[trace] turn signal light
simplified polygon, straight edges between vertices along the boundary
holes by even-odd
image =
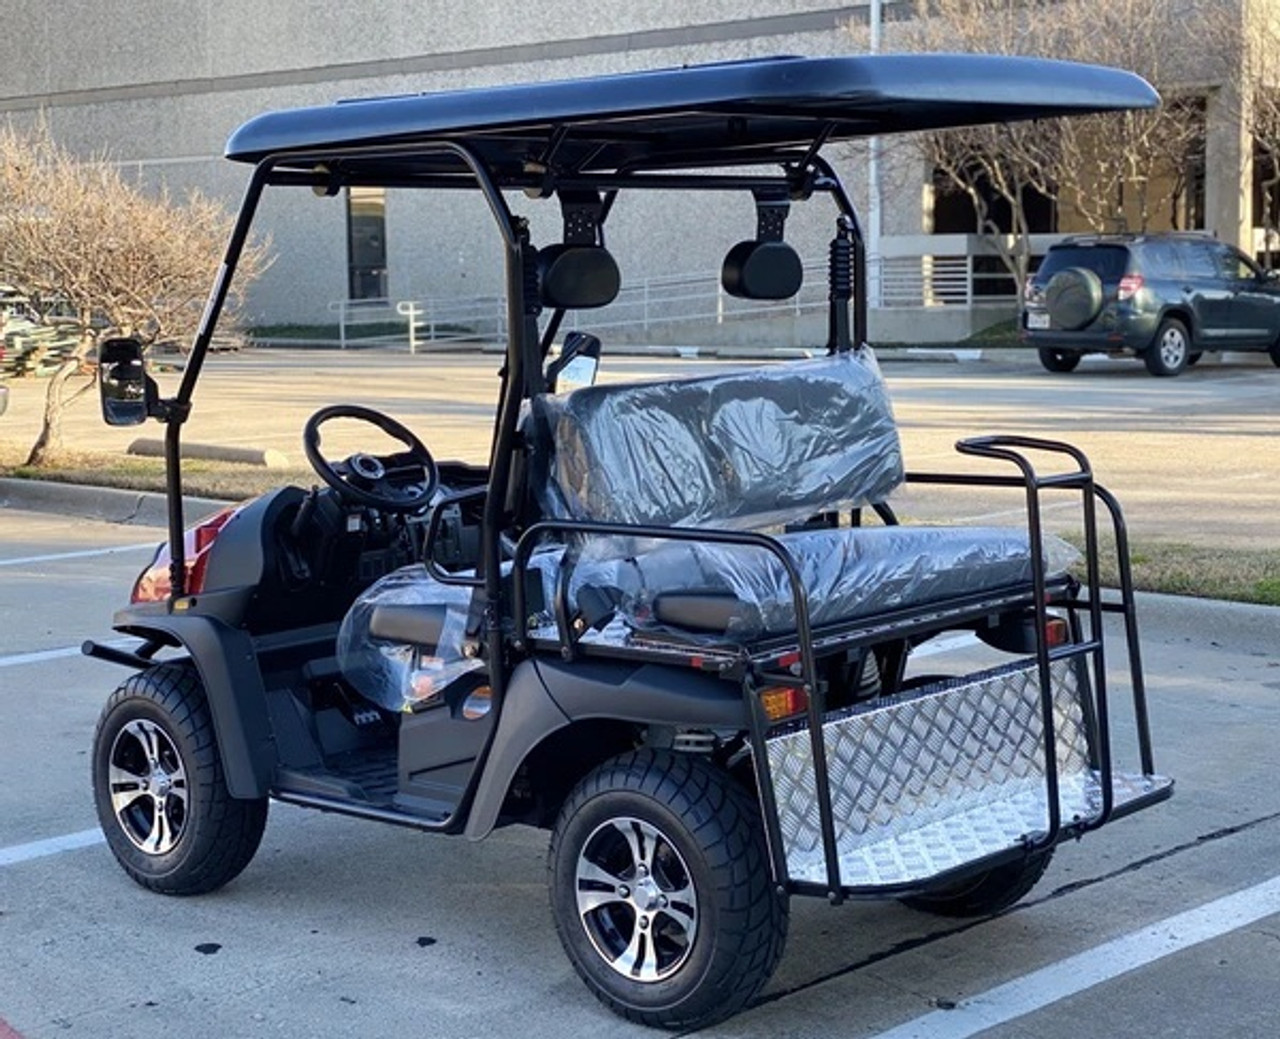
[[[780,686],[763,688],[759,694],[762,707],[769,720],[775,722],[806,712],[808,708],[808,697],[801,688],[790,686]]]

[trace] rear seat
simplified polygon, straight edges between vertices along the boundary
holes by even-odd
[[[534,486],[542,512],[551,518],[649,525],[754,530],[803,521],[817,514],[883,502],[904,480],[900,445],[887,394],[873,355],[867,350],[679,381],[597,386],[534,400],[531,425]],[[801,573],[812,622],[815,626],[1027,584],[1032,579],[1028,535],[1018,528],[907,527],[821,528],[777,535]],[[631,623],[741,639],[795,630],[792,591],[778,559],[762,549],[701,542],[612,540],[587,545],[570,581],[571,600],[587,587],[604,591]],[[1074,557],[1072,548],[1054,538],[1046,548],[1050,573],[1059,571]]]

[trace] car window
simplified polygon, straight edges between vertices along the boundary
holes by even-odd
[[[1208,244],[1196,243],[1187,243],[1182,250],[1183,263],[1186,276],[1195,278],[1214,279],[1222,277],[1215,248]]]
[[[1176,279],[1183,276],[1182,252],[1174,242],[1156,240],[1144,244],[1141,252],[1143,272],[1147,277],[1157,278]]]
[[[1044,280],[1060,270],[1072,267],[1081,267],[1094,271],[1104,283],[1117,283],[1126,272],[1128,261],[1128,250],[1125,246],[1103,245],[1063,245],[1051,247],[1037,272],[1037,279]]]
[[[1214,250],[1220,276],[1229,280],[1253,280],[1257,275],[1257,270],[1248,260],[1245,256],[1229,246],[1215,246]]]

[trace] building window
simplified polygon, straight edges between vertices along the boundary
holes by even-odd
[[[348,287],[349,300],[387,299],[387,257],[385,227],[386,193],[385,188],[351,187],[347,193]]]

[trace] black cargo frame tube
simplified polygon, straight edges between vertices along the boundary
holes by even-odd
[[[1121,601],[1119,607],[1124,623],[1135,715],[1136,732],[1139,746],[1140,762],[1144,775],[1150,776],[1155,774],[1145,682],[1141,661],[1141,653],[1130,559],[1127,525],[1119,502],[1105,487],[1095,484],[1094,491],[1111,517],[1120,583]]]
[[[955,447],[960,453],[1010,462],[1020,470],[1025,491],[1036,632],[1036,657],[1039,680],[1045,759],[1045,782],[1048,816],[1048,830],[1040,838],[1028,840],[1028,846],[1034,849],[1050,847],[1056,843],[1062,828],[1054,703],[1049,651],[1045,637],[1048,616],[1046,596],[1046,578],[1043,554],[1043,535],[1039,504],[1040,481],[1032,464],[1014,448],[1035,449],[1070,454],[1078,460],[1081,456],[1066,444],[1024,437],[992,436],[960,440]]]
[[[1125,631],[1128,667],[1135,713],[1137,742],[1143,774],[1149,776],[1155,774],[1148,710],[1132,579],[1132,570],[1129,558],[1127,529],[1122,510],[1116,498],[1096,481],[1092,486],[1093,496],[1104,505],[1109,513],[1116,542],[1117,563],[1120,580],[1120,603],[1103,601],[1100,587],[1091,585],[1089,599],[1082,604],[1092,611],[1095,606],[1099,614],[1114,613],[1122,615]],[[1023,487],[1025,482],[1021,478],[990,475],[915,472],[907,474],[905,482],[960,486],[976,486]],[[1092,637],[1083,648],[1092,651],[1094,644],[1103,641],[1091,632]],[[1061,479],[1050,485],[1056,489],[1072,486]]]
[[[544,520],[530,526],[519,539],[512,564],[514,574],[515,640],[520,647],[528,644],[528,632],[523,581],[519,576],[526,568],[533,550],[544,538],[552,533],[712,543],[756,548],[774,556],[784,568],[791,589],[804,685],[808,703],[807,718],[814,764],[815,784],[828,880],[827,896],[835,904],[842,900],[833,812],[822,727],[824,700],[818,681],[806,594],[798,568],[785,546],[774,537],[755,532],[566,520]],[[763,746],[765,733],[758,712],[749,706],[753,747]],[[753,752],[758,784],[772,786],[767,757]],[[566,626],[567,616],[557,619],[563,647],[573,648],[573,631]],[[781,839],[776,808],[765,825]],[[750,696],[750,691],[744,687],[744,696]]]

